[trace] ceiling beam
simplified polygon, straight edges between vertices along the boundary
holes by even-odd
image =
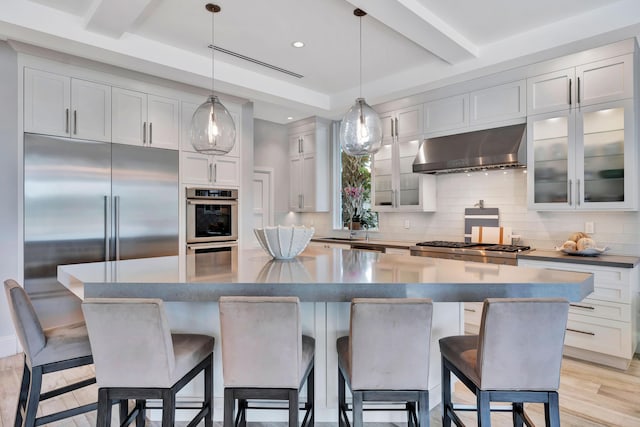
[[[453,28],[421,4],[419,0],[345,0],[353,5],[364,10],[370,15],[382,23],[448,63],[453,64],[479,56],[477,47]]]
[[[125,32],[129,31],[131,27],[148,6],[158,0],[94,0],[94,1],[86,16],[85,28],[90,31],[102,34],[111,37],[118,40]]]

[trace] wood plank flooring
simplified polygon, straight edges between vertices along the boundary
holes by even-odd
[[[621,371],[567,358],[563,362],[560,391],[561,423],[563,427],[640,427],[640,361],[637,354],[628,370]],[[22,367],[22,354],[0,359],[0,427],[13,427],[14,417]],[[97,393],[96,385],[74,392],[69,396],[62,396],[43,403],[38,411],[46,413],[95,401]],[[45,375],[43,387],[44,391],[92,375],[92,367],[83,367],[57,373]],[[47,426],[64,427],[82,427],[95,426],[95,411],[49,425]],[[527,405],[527,411],[538,426],[544,426],[544,418],[541,405]],[[511,416],[507,413],[493,413],[492,418],[492,425],[496,427],[510,426]],[[455,399],[460,402],[472,403],[475,398],[458,383],[455,392]],[[441,427],[440,408],[431,411],[432,427]],[[468,426],[476,426],[474,413],[461,413],[461,417]],[[148,421],[147,425],[154,427],[160,424]],[[270,425],[285,426],[284,422]],[[114,414],[114,426],[118,415]],[[321,425],[332,426],[329,422]],[[371,426],[381,424],[366,423]]]

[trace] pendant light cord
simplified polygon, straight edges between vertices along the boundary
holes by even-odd
[[[212,75],[211,91],[212,97],[214,94],[214,78],[215,76],[214,71],[214,67],[215,37],[215,10],[210,13],[212,14],[211,37],[212,42],[211,45],[211,51]]]
[[[359,92],[359,97],[362,98],[362,18],[360,15],[359,20],[359,73],[359,79],[360,83]]]

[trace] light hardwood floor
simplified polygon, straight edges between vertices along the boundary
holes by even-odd
[[[563,362],[560,391],[561,423],[563,427],[599,427],[603,426],[640,427],[640,361],[637,354],[628,370],[621,371],[566,358]],[[13,427],[15,408],[22,369],[22,356],[18,355],[0,359],[0,427]],[[70,396],[54,398],[42,404],[40,410],[46,413],[96,400],[97,391],[95,385],[75,392]],[[91,368],[84,367],[46,375],[43,388],[46,390],[91,375]],[[55,427],[95,426],[95,411],[56,423]],[[538,426],[544,426],[544,419],[541,405],[528,405],[526,409]],[[509,413],[494,413],[492,417],[492,425],[498,427],[509,426],[511,418]],[[458,384],[455,391],[455,398],[461,402],[473,402],[473,395]],[[431,411],[432,427],[441,427],[440,408]],[[470,413],[462,413],[462,418],[468,426],[476,425],[474,415]],[[159,423],[147,422],[149,426],[155,426]]]

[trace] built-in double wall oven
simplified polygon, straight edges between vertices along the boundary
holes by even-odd
[[[236,246],[238,237],[238,190],[232,189],[206,188],[186,188],[186,232],[187,254],[197,253],[227,251]]]

